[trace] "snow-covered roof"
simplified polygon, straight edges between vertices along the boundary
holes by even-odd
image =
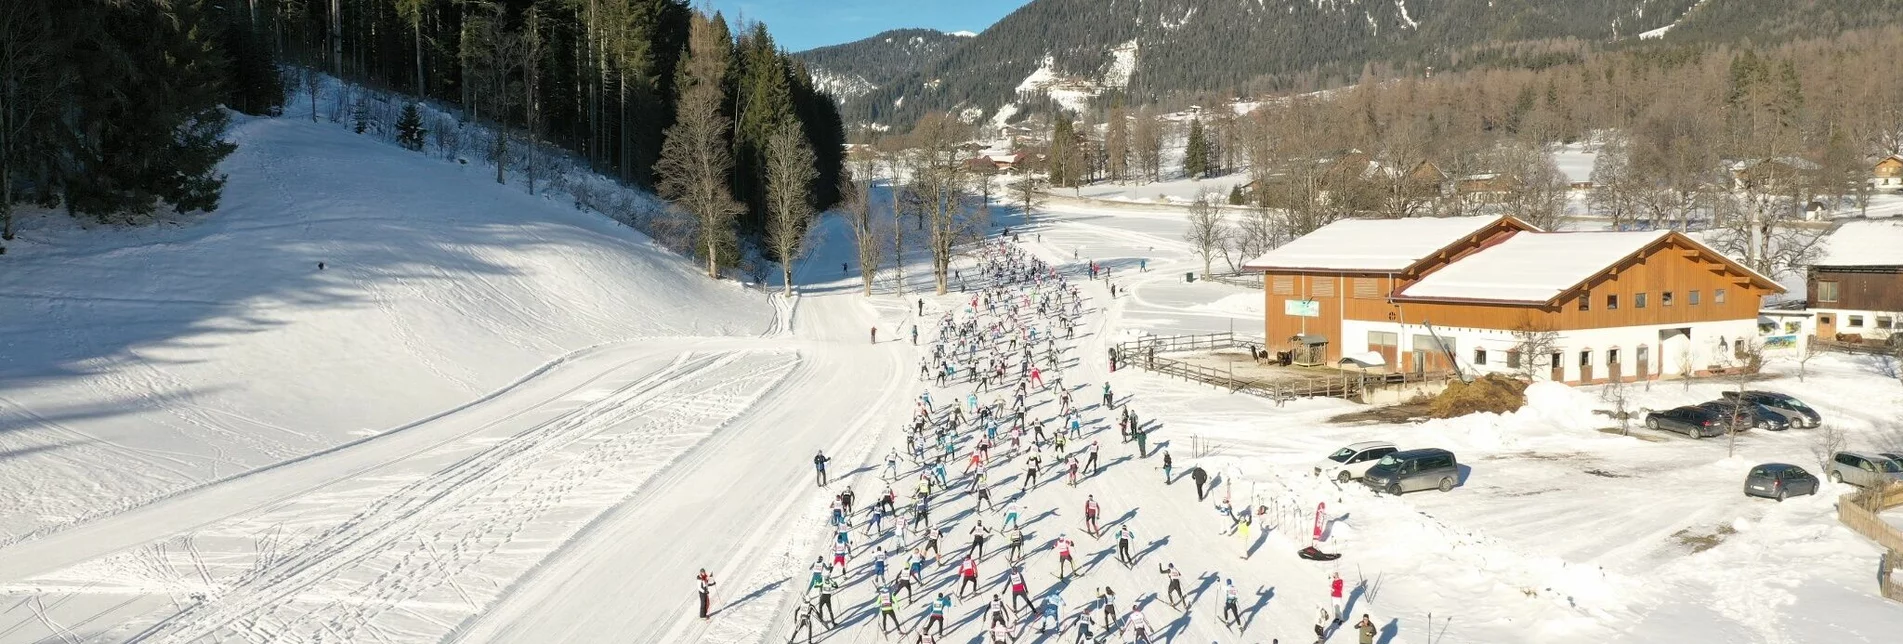
[[[1429,275],[1404,290],[1400,296],[1413,298],[1437,298],[1519,302],[1546,302],[1611,266],[1620,260],[1667,236],[1667,231],[1605,232],[1518,233],[1502,242],[1459,260]]]
[[[1825,242],[1824,255],[1815,264],[1821,266],[1903,266],[1903,222],[1884,220],[1880,221],[1856,221],[1846,222],[1829,235]]]
[[[1246,270],[1303,269],[1358,272],[1400,272],[1442,249],[1503,219],[1492,215],[1475,217],[1417,218],[1386,220],[1351,219],[1334,222],[1245,263]]]

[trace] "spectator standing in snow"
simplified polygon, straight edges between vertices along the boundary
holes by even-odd
[[[1362,618],[1354,627],[1358,630],[1360,644],[1373,644],[1377,631],[1368,614],[1364,614]]]
[[[702,567],[697,576],[697,584],[699,604],[699,617],[704,620],[709,619],[711,603],[711,589],[716,583],[710,574]]]
[[[1195,484],[1198,500],[1201,501],[1206,499],[1206,485],[1208,481],[1208,476],[1205,470],[1199,466],[1195,466],[1189,472],[1190,476]]]
[[[1331,573],[1330,582],[1330,593],[1333,616],[1332,624],[1338,626],[1344,622],[1345,617],[1342,613],[1343,607],[1343,597],[1344,583],[1338,572]]]
[[[815,454],[813,462],[816,469],[817,485],[821,487],[827,486],[829,482],[827,477],[826,468],[827,463],[830,459],[824,455],[823,450]]]

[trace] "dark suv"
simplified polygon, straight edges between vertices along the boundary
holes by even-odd
[[[1700,406],[1685,406],[1667,410],[1649,412],[1645,418],[1645,423],[1648,428],[1656,430],[1662,429],[1684,433],[1694,439],[1721,436],[1726,432],[1726,425],[1717,412]]]
[[[1708,409],[1716,413],[1722,422],[1738,432],[1756,428],[1774,431],[1782,431],[1790,427],[1790,421],[1785,415],[1762,405],[1729,399],[1722,399],[1702,403],[1698,406]]]
[[[1793,427],[1806,428],[1815,428],[1821,425],[1821,415],[1813,408],[1792,396],[1775,392],[1748,390],[1743,392],[1725,391],[1721,395],[1728,400],[1740,400],[1766,407],[1787,417]]]
[[[1781,502],[1790,496],[1815,494],[1819,486],[1819,480],[1799,466],[1780,463],[1770,463],[1754,467],[1747,476],[1743,490],[1745,495],[1750,496],[1773,498]]]

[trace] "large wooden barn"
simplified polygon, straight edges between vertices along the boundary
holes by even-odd
[[[1478,373],[1535,371],[1558,382],[1585,383],[1702,373],[1737,365],[1739,350],[1757,337],[1757,314],[1762,296],[1783,292],[1775,282],[1732,261],[1695,240],[1675,232],[1544,232],[1509,216],[1337,221],[1247,263],[1245,269],[1263,273],[1266,300],[1265,336],[1271,344],[1310,364],[1352,363],[1391,372],[1435,372],[1458,366]],[[1540,356],[1519,355],[1529,346],[1541,346]]]

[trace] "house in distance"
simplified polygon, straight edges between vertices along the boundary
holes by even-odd
[[[1847,221],[1829,235],[1823,256],[1807,269],[1806,308],[1815,315],[1816,335],[1827,339],[1856,340],[1885,340],[1903,331],[1903,222],[1883,220]]]
[[[1677,232],[1545,232],[1512,217],[1455,217],[1384,220],[1354,219],[1332,223],[1246,263],[1245,270],[1263,273],[1266,307],[1264,324],[1266,341],[1321,363],[1350,362],[1391,372],[1439,372],[1457,368],[1470,373],[1522,373],[1574,384],[1703,374],[1738,367],[1757,335],[1761,298],[1784,290],[1774,281]]]

